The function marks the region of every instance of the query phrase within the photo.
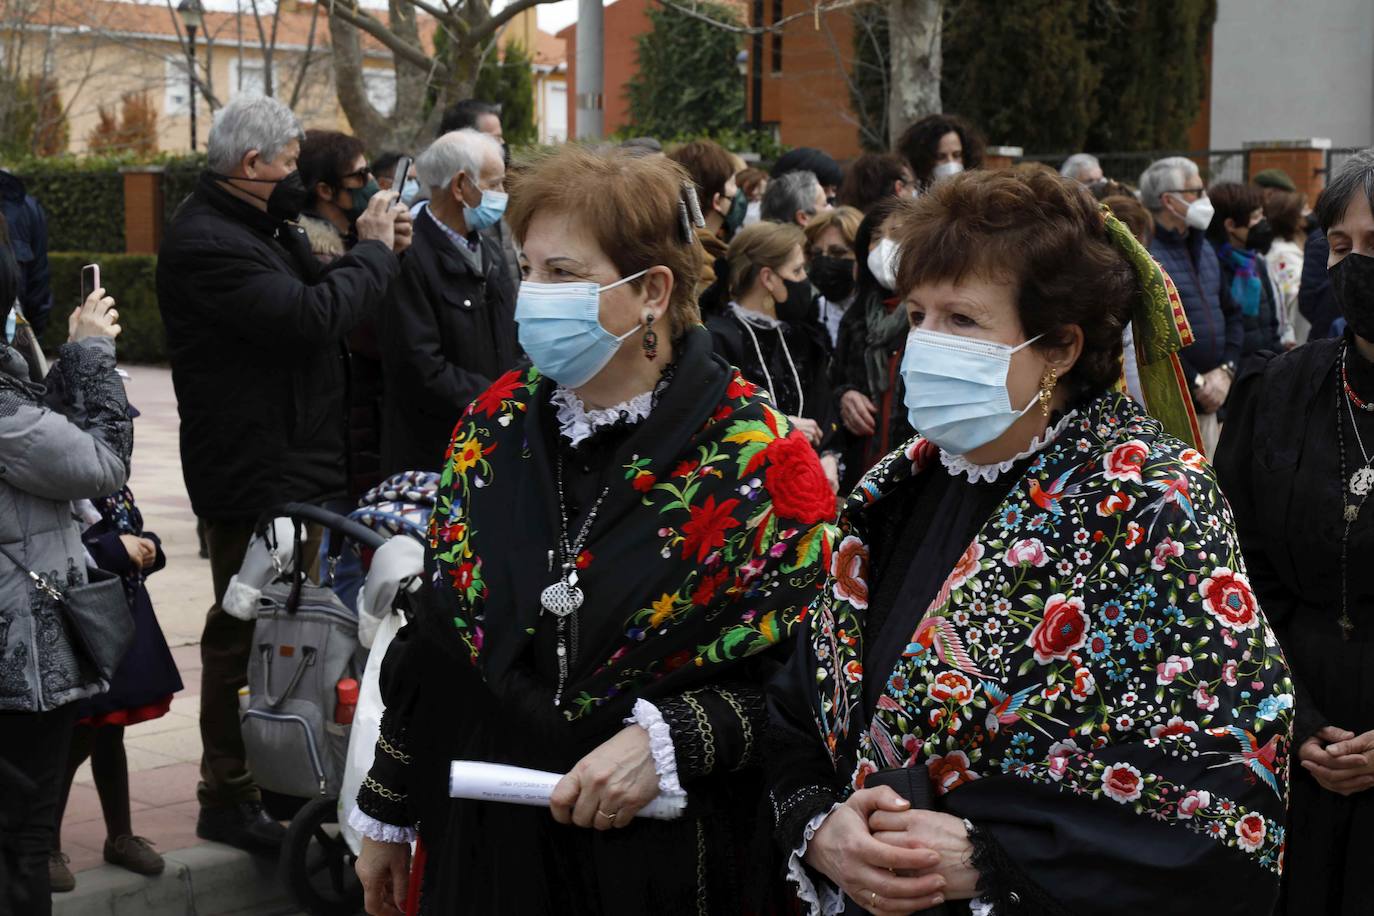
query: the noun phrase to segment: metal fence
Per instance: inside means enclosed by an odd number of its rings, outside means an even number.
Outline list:
[[[1190,151],[1168,150],[1093,153],[1101,164],[1105,176],[1134,187],[1138,185],[1140,176],[1150,164],[1162,158],[1174,156],[1185,157],[1197,163],[1204,182],[1208,184],[1224,180],[1243,182],[1249,180],[1249,156],[1246,150],[1199,150]],[[1043,162],[1058,169],[1071,153],[1033,153],[1022,156],[1022,160]]]

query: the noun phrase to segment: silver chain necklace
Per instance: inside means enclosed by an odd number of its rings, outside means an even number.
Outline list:
[[[1355,624],[1349,613],[1348,592],[1348,553],[1350,532],[1371,492],[1371,487],[1357,488],[1366,480],[1360,473],[1370,471],[1369,460],[1362,443],[1353,412],[1351,412],[1351,424],[1355,434],[1357,443],[1366,459],[1366,466],[1356,471],[1349,479],[1349,490],[1358,498],[1358,502],[1351,502],[1343,490],[1342,497],[1344,525],[1341,538],[1340,567],[1341,607],[1338,622],[1344,640],[1349,642],[1355,630]],[[1349,400],[1338,380],[1337,388],[1338,408],[1337,415],[1338,447],[1340,480],[1345,486],[1347,469],[1343,431],[1344,425],[1338,401],[1344,400],[1349,406]],[[1342,365],[1345,358],[1342,351]]]
[[[570,543],[567,534],[569,522],[564,491],[563,459],[559,457],[556,466],[556,475],[560,524],[558,540],[562,573],[559,579],[544,589],[540,598],[543,609],[556,617],[558,684],[554,699],[554,706],[560,705],[563,691],[567,681],[571,662],[569,652],[575,653],[577,636],[575,621],[569,627],[569,618],[577,612],[584,603],[585,595],[578,585],[577,558],[581,553],[600,508],[610,489],[609,485],[604,487],[591,509],[575,540]],[[550,566],[554,552],[550,550]]]
[[[1363,444],[1356,420],[1353,403],[1347,392],[1341,390],[1342,386],[1338,385],[1338,390],[1349,414],[1356,441],[1365,464],[1356,470],[1349,478],[1348,486],[1351,493],[1361,497],[1367,496],[1374,487],[1374,464]],[[1342,379],[1346,378],[1346,349],[1342,348],[1341,360]]]

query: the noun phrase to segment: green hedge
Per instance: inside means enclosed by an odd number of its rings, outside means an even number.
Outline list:
[[[29,158],[6,163],[6,167],[24,181],[27,191],[39,201],[48,216],[49,251],[85,252],[121,252],[125,251],[123,180],[120,168],[143,165],[161,165],[165,170],[163,180],[165,213],[168,220],[181,200],[189,193],[206,162],[203,154],[182,156],[161,155],[149,159],[130,156]]]
[[[49,259],[54,306],[50,322],[43,339],[44,348],[51,353],[66,340],[68,315],[80,303],[80,273],[83,265],[94,262],[100,265],[102,284],[116,300],[121,333],[116,343],[120,362],[139,363],[165,363],[167,359],[164,329],[158,308],[155,284],[156,256],[89,252],[50,252]]]

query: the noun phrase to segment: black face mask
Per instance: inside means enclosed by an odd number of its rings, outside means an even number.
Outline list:
[[[268,214],[282,221],[296,221],[311,198],[310,191],[306,188],[298,171],[292,171],[281,179],[262,179],[233,176],[213,172],[215,177],[228,182],[243,181],[275,185],[266,201],[266,210]]]
[[[779,277],[784,282],[788,294],[785,300],[776,304],[777,317],[781,320],[790,323],[799,322],[807,318],[810,312],[813,300],[811,284],[809,280],[794,281]]]
[[[1261,254],[1267,254],[1274,240],[1274,233],[1272,228],[1265,218],[1249,228],[1247,236],[1246,247]]]
[[[818,256],[813,258],[810,271],[810,280],[827,300],[833,303],[841,302],[850,296],[855,286],[855,260],[851,258],[839,258],[828,256]]]
[[[1328,270],[1334,296],[1351,331],[1367,341],[1374,341],[1374,257],[1352,252]]]

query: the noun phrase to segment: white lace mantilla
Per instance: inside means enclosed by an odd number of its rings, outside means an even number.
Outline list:
[[[1010,470],[1019,461],[1035,454],[1050,445],[1077,416],[1078,411],[1074,410],[1065,415],[1056,425],[1048,429],[1039,437],[1033,439],[1028,449],[1000,463],[985,465],[974,464],[963,456],[950,454],[941,449],[940,458],[943,465],[952,476],[966,475],[970,483],[985,482],[993,482],[1002,474]]]
[[[653,406],[653,391],[647,391],[615,406],[603,409],[589,409],[575,392],[568,388],[560,386],[551,393],[551,401],[555,408],[561,434],[574,448],[598,430],[611,426],[623,420],[634,423],[641,421],[649,415]]]

